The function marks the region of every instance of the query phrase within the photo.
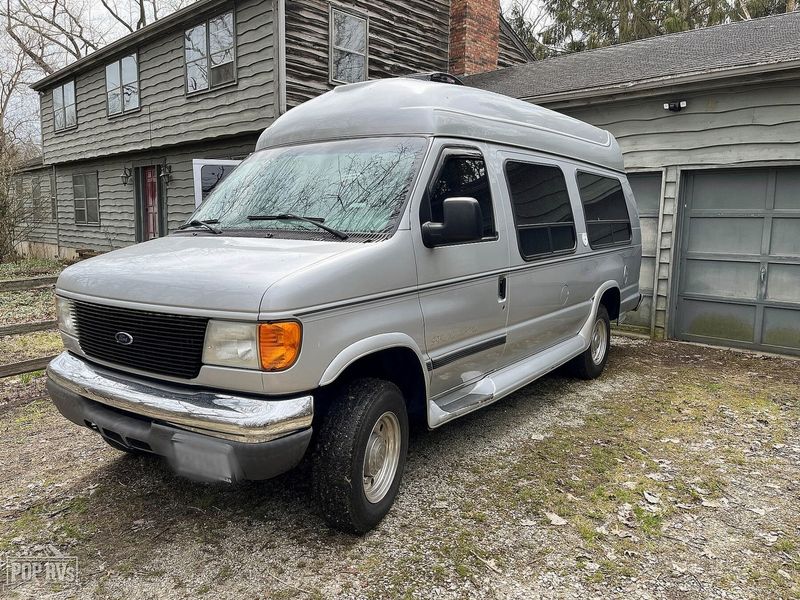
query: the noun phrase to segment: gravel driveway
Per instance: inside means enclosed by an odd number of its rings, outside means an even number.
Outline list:
[[[65,554],[79,557],[79,583],[58,588],[28,584],[3,591],[17,597],[48,597],[369,598],[800,598],[800,362],[682,344],[615,338],[607,372],[592,383],[551,375],[484,410],[434,431],[413,433],[408,464],[398,502],[382,525],[361,539],[332,532],[315,513],[303,468],[273,481],[234,487],[195,484],[175,477],[156,460],[118,454],[93,434],[65,422],[46,400],[8,408],[0,416],[0,552],[21,555]]]

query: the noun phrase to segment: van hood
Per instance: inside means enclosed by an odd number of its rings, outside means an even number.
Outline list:
[[[266,238],[179,235],[171,236],[132,246],[77,263],[63,271],[57,282],[57,291],[100,302],[107,300],[146,304],[155,308],[160,306],[179,309],[197,309],[201,312],[219,311],[255,315],[259,313],[262,298],[269,287],[286,276],[359,246],[353,243]]]

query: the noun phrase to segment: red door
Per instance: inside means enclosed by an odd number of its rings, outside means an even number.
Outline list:
[[[144,180],[144,205],[145,241],[156,238],[160,236],[159,215],[158,180],[157,166],[149,166],[143,168]]]

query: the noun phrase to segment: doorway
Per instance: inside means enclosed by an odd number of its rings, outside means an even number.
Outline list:
[[[136,195],[137,215],[136,232],[137,242],[148,241],[166,235],[166,206],[164,189],[161,175],[163,168],[159,165],[136,166]]]

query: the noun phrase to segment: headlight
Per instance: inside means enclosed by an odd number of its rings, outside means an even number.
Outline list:
[[[69,299],[57,296],[56,297],[56,305],[57,321],[59,330],[64,333],[74,337],[78,335],[75,319],[74,308],[74,302]]]
[[[302,335],[301,325],[295,321],[255,324],[212,320],[208,323],[203,354],[203,364],[253,369],[260,369],[273,372],[287,369],[295,363],[299,355]]]
[[[207,327],[203,357],[204,364],[255,369],[259,369],[258,338],[257,325],[253,324],[211,320]]]

